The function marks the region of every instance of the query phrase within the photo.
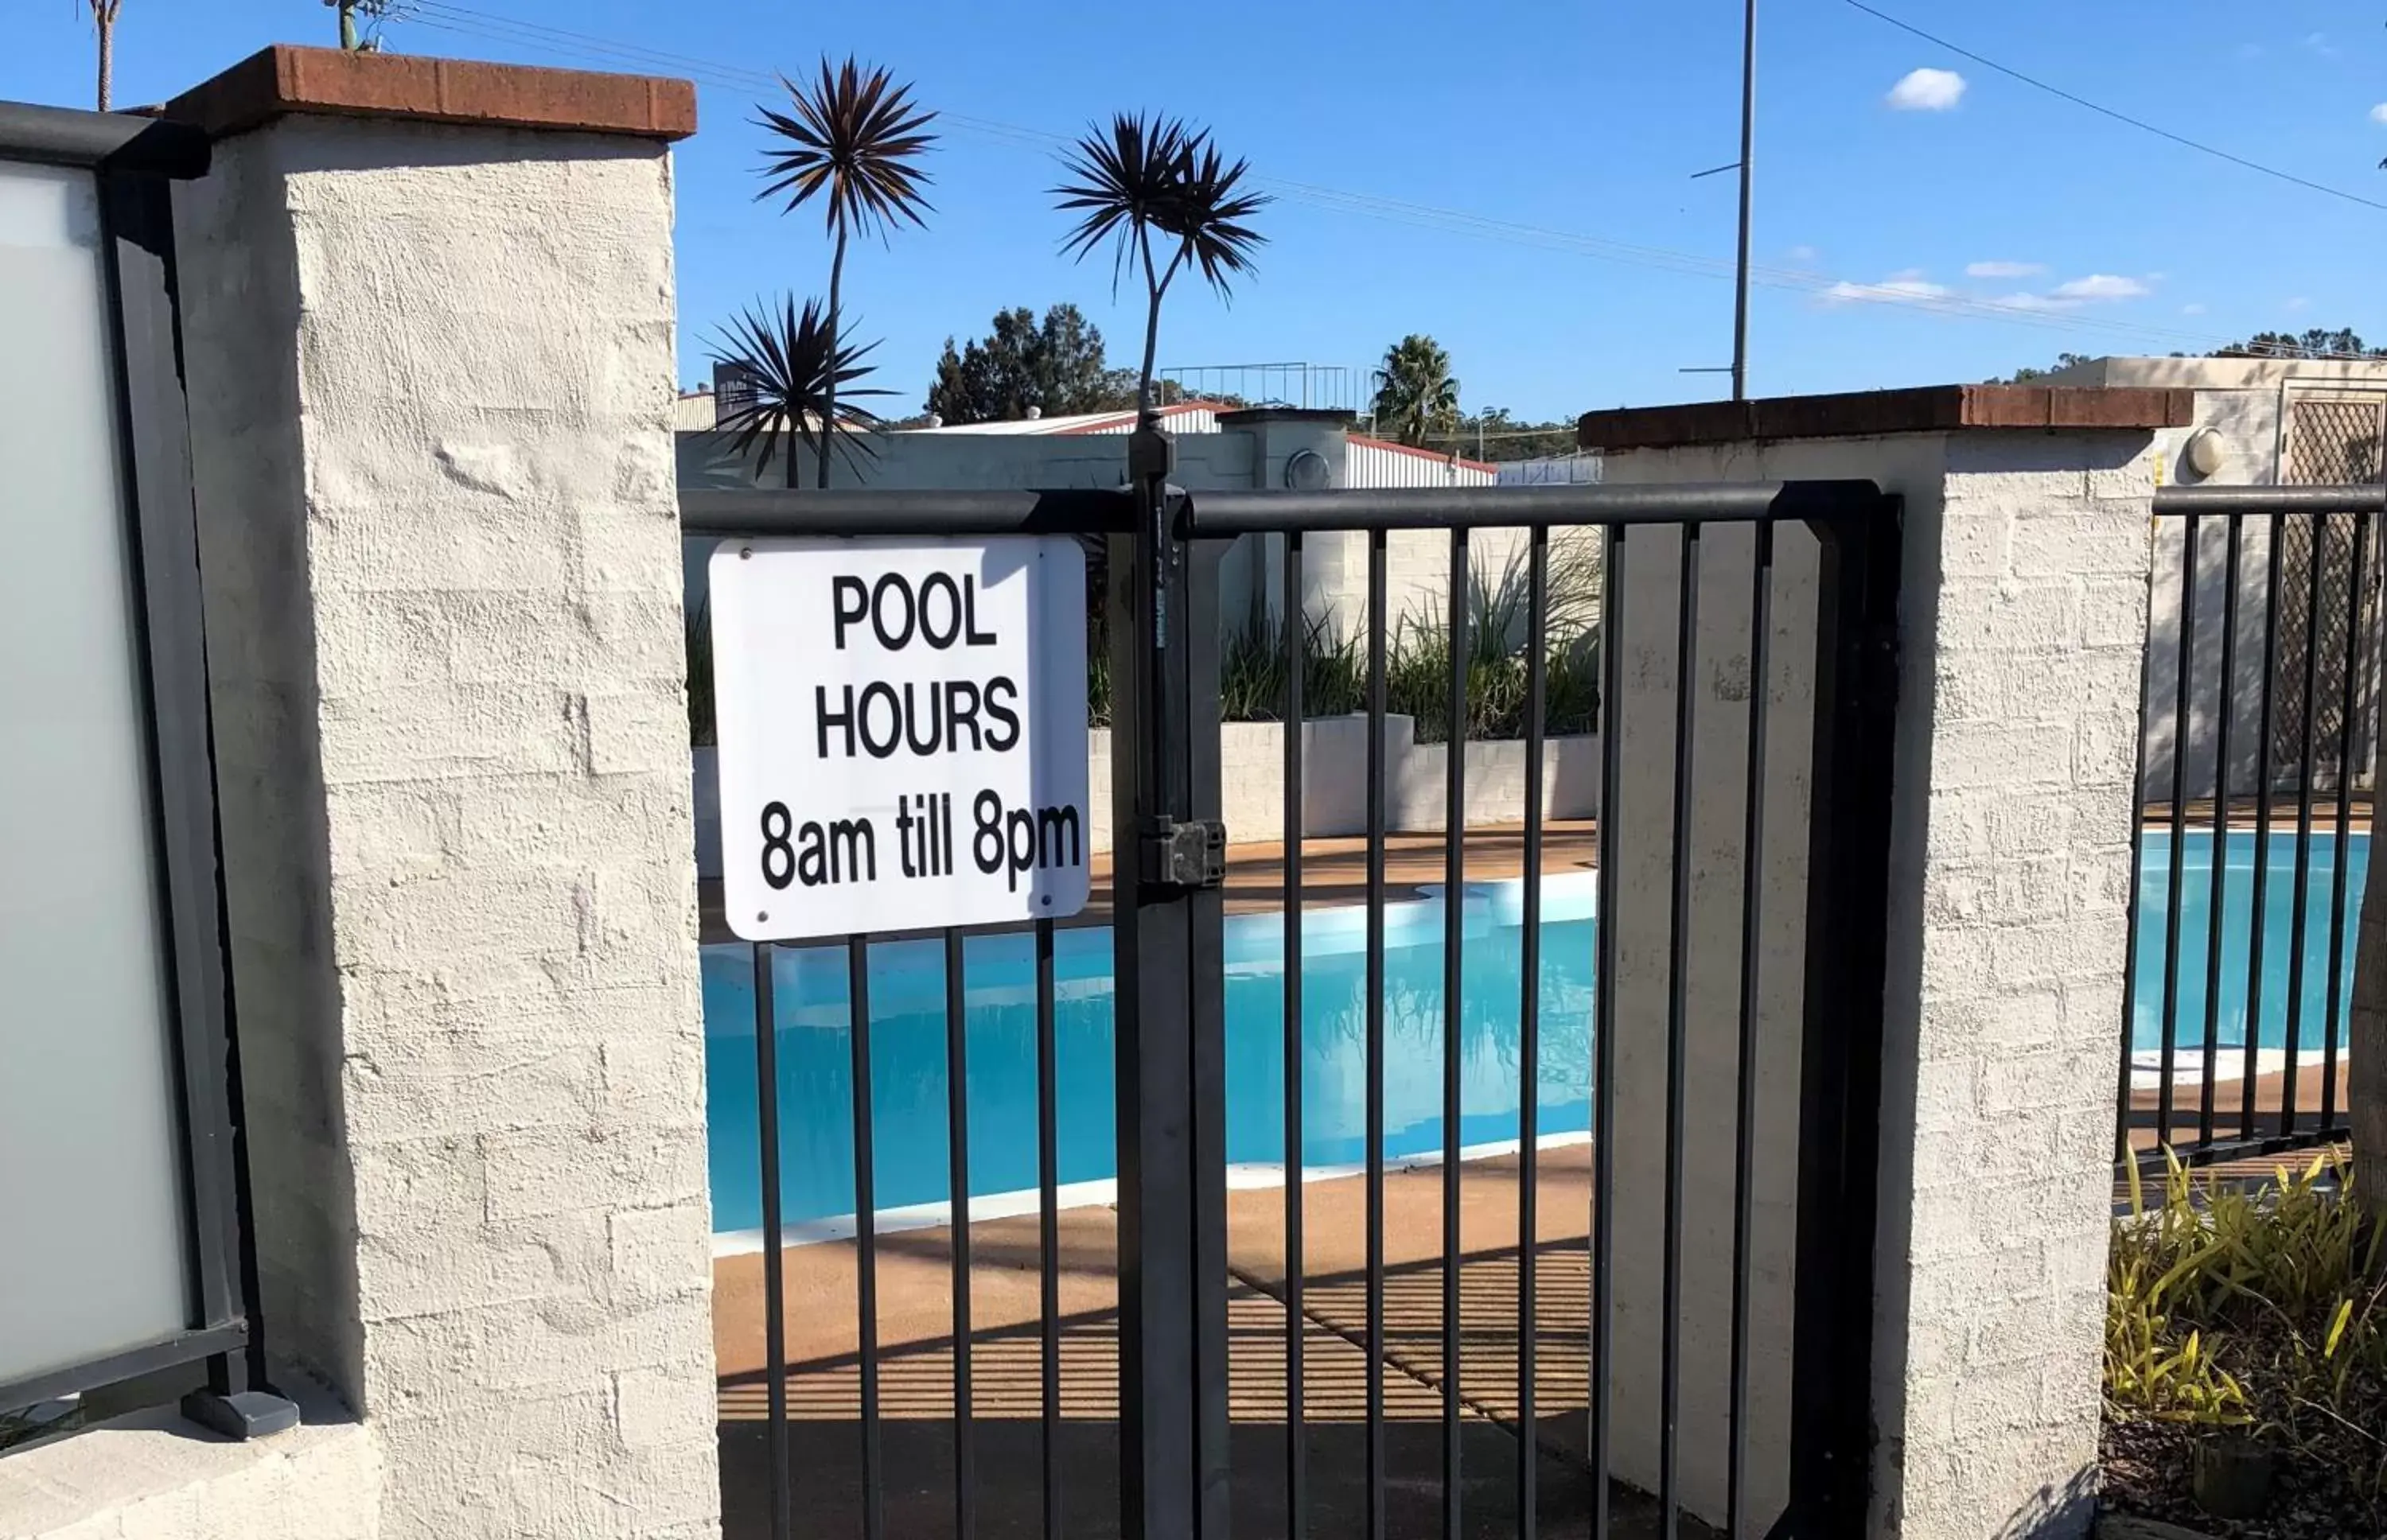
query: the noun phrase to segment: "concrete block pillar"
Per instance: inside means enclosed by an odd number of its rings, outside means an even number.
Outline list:
[[[332,1386],[363,1421],[383,1458],[383,1536],[705,1536],[718,1531],[702,1081],[671,404],[676,363],[670,142],[693,131],[693,91],[684,82],[276,47],[241,64],[169,107],[218,135],[213,172],[178,196],[178,242],[233,951],[268,1344]]]
[[[1871,1534],[1913,1540],[2011,1540],[2086,1535],[2093,1507],[2116,1055],[2119,1052],[2155,469],[2189,426],[2185,392],[1954,388],[1593,414],[1583,424],[1614,484],[1864,478],[1904,497],[1901,662],[1894,789],[1871,1388]],[[1616,1473],[1637,1485],[1654,1482],[1661,1272],[1655,1248],[1662,1193],[1663,980],[1673,712],[1676,538],[1662,529],[1633,536],[1625,568],[1620,860],[1631,903],[1620,915]],[[1747,684],[1725,628],[1749,623],[1729,580],[1702,589],[1699,755],[1732,766],[1724,794],[1702,769],[1693,801],[1693,956],[1723,960],[1721,978],[1691,974],[1681,1472],[1687,1507],[1720,1522],[1725,1442],[1735,968],[1740,872],[1737,714]],[[1768,776],[1758,1106],[1761,1156],[1753,1259],[1749,1535],[1762,1534],[1778,1509],[1792,1420],[1787,1329],[1797,1282],[1795,1185],[1765,1176],[1796,1117],[1796,1045],[1807,788],[1787,761]],[[1812,678],[1781,631],[1804,558],[1797,540],[1777,545],[1775,666],[1775,731]],[[1748,573],[1726,525],[1707,538],[1719,568]]]

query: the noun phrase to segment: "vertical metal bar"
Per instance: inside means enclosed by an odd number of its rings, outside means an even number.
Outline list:
[[[757,1099],[760,1133],[761,1191],[764,1250],[765,1364],[771,1503],[769,1531],[774,1540],[789,1540],[792,1496],[787,1402],[778,1087],[776,1061],[776,1013],[772,944],[764,942],[752,947],[752,983],[755,1004]]]
[[[1597,815],[1598,903],[1596,915],[1593,1254],[1588,1463],[1593,1480],[1593,1540],[1610,1540],[1611,1408],[1616,1101],[1615,1097],[1617,926],[1621,901],[1615,827],[1621,785],[1621,653],[1623,642],[1619,571],[1626,558],[1626,525],[1609,525],[1605,540],[1601,622],[1602,680],[1598,714],[1602,764]]]
[[[2314,772],[2318,745],[2318,716],[2315,701],[2325,552],[2325,515],[2310,515],[2308,591],[2302,679],[2302,727],[2294,886],[2292,907],[2287,1012],[2280,1127],[2282,1136],[2294,1136],[2300,1120],[2299,1081],[2304,970],[2308,912]]]
[[[1386,764],[1386,532],[1378,528],[1369,531],[1369,591],[1366,911],[1364,979],[1365,1248],[1367,1537],[1383,1540],[1388,1531],[1383,1380],[1385,1344],[1383,1168]]]
[[[186,1323],[206,1329],[246,1323],[244,1348],[208,1358],[206,1388],[184,1398],[185,1413],[223,1435],[244,1439],[275,1432],[297,1419],[287,1402],[265,1403],[267,1380],[237,1026],[228,978],[201,589],[180,340],[170,183],[163,176],[103,168],[96,174],[109,376],[138,666],[147,711],[145,773],[159,860],[154,875],[172,1020],[168,1039],[172,1090],[181,1117],[178,1158],[189,1284]]]
[[[1695,770],[1697,660],[1700,525],[1685,524],[1681,545],[1670,883],[1672,888],[1668,980],[1663,1265],[1661,1294],[1660,1533],[1671,1540],[1679,1529],[1678,1438],[1681,1357],[1680,1319],[1687,1069],[1687,955],[1690,944],[1692,791]]]
[[[878,1369],[875,1208],[875,1172],[867,937],[857,933],[848,939],[851,1069],[853,1102],[853,1137],[860,1394],[861,1471],[865,1540],[880,1540],[884,1531]]]
[[[1282,1033],[1286,1375],[1286,1488],[1288,1540],[1301,1540],[1307,1532],[1306,1432],[1304,1427],[1305,1323],[1304,1149],[1305,1034],[1303,990],[1303,841],[1305,685],[1307,656],[1303,595],[1301,532],[1284,535],[1282,604],[1282,642],[1286,658],[1286,697],[1283,714],[1282,889],[1283,952]]]
[[[1725,1534],[1728,1540],[1740,1540],[1747,1480],[1750,1241],[1752,1230],[1761,907],[1771,615],[1770,598],[1774,531],[1770,520],[1755,524],[1752,565],[1749,727],[1742,877],[1740,990],[1737,1041],[1731,1342],[1729,1370],[1730,1415]]]
[[[1470,666],[1468,537],[1465,529],[1453,529],[1450,537],[1449,649],[1446,713],[1444,928],[1444,1010],[1442,1225],[1443,1526],[1446,1540],[1458,1540],[1461,1531],[1460,1274],[1463,1263],[1460,1218],[1461,1049],[1463,981],[1465,834],[1464,762],[1469,722],[1467,689]]]
[[[2247,1029],[2242,1075],[2239,1138],[2254,1138],[2257,1106],[2258,1055],[2265,970],[2269,845],[2274,769],[2275,677],[2277,674],[2281,537],[2285,516],[2272,516],[2267,544],[2265,625],[2261,671],[2262,696],[2258,715],[2258,779],[2247,994]]]
[[[1121,1407],[1119,1449],[1122,1540],[1198,1540],[1224,1534],[1228,1496],[1222,892],[1216,883],[1190,878],[1174,857],[1179,831],[1218,822],[1217,543],[1184,540],[1184,496],[1165,486],[1168,435],[1139,430],[1130,457],[1138,463],[1139,525],[1127,581],[1111,583],[1114,678],[1130,682],[1115,711],[1114,742],[1134,756],[1133,774],[1114,776],[1114,819],[1121,856],[1114,865],[1113,935]]]
[[[1864,1523],[1873,1439],[1869,1398],[1847,1388],[1871,1383],[1876,1217],[1878,1183],[1892,786],[1899,674],[1899,601],[1902,550],[1900,504],[1886,497],[1850,506],[1831,521],[1810,521],[1818,536],[1818,636],[1809,836],[1800,1108],[1800,1159],[1793,1332],[1790,1534],[1824,1535],[1856,1534]]]
[[[2149,715],[2147,691],[2141,688],[2140,738],[2131,774],[2130,866],[2126,904],[2126,953],[2117,1063],[2116,1110],[2114,1158],[2116,1164],[2131,1157],[2130,1136],[2133,1107],[2134,1040],[2138,966],[2142,950],[2140,932],[2142,915],[2141,871],[2143,855],[2144,806],[2147,779],[2147,727]],[[2151,561],[2147,583],[2150,648],[2157,574]]]
[[[2191,514],[2186,521],[2173,738],[2173,767],[2170,820],[2171,845],[2166,921],[2166,956],[2161,1023],[2158,1142],[2167,1147],[2172,1142],[2180,936],[2182,919],[2186,813],[2185,779],[2190,725],[2199,544],[2200,516]]]
[[[968,1540],[975,1531],[975,1444],[972,1410],[971,1193],[968,1170],[966,1013],[964,946],[960,930],[948,928],[944,937],[945,1004],[947,1035],[949,1186],[951,1208],[954,1425],[955,1534],[958,1540]]]
[[[1540,940],[1544,852],[1543,797],[1547,657],[1553,639],[1547,635],[1547,528],[1537,524],[1530,533],[1526,637],[1528,648],[1522,866],[1519,1072],[1520,1100],[1519,1267],[1517,1302],[1518,1363],[1518,1540],[1533,1540],[1536,1533],[1538,1458],[1535,1371],[1537,1323],[1537,1191]]]
[[[2229,814],[2230,733],[2234,713],[2234,683],[2243,515],[2232,512],[2228,517],[2219,707],[2216,730],[2216,761],[2210,888],[2210,921],[2205,984],[2205,1014],[2199,1114],[2199,1142],[2209,1144],[2215,1137],[2215,1101],[2219,1042],[2220,999],[2225,927]]]
[[[1227,1180],[1224,900],[1223,880],[1195,889],[1181,899],[1190,973],[1186,990],[1190,1057],[1182,1094],[1189,1095],[1193,1175],[1191,1230],[1195,1408],[1193,1473],[1196,1490],[1194,1534],[1205,1540],[1226,1540],[1231,1484]],[[1219,820],[1222,813],[1219,677],[1219,574],[1227,545],[1212,540],[1193,542],[1182,554],[1182,620],[1171,640],[1184,672],[1182,771],[1194,821]]]
[[[1041,1487],[1044,1540],[1061,1540],[1060,1493],[1060,1360],[1058,1294],[1056,1054],[1054,922],[1041,919],[1034,925],[1035,1010],[1039,1218],[1042,1457]]]
[[[2335,810],[2327,1035],[2324,1053],[2321,1129],[2330,1130],[2336,1126],[2340,1034],[2343,1019],[2343,975],[2350,850],[2350,807],[2355,787],[2356,684],[2362,652],[2362,617],[2369,515],[2366,510],[2354,514],[2346,632],[2346,656],[2342,681],[2338,787]]]

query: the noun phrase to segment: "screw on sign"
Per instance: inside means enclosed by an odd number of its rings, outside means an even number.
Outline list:
[[[1004,536],[952,540],[798,540],[725,543],[710,563],[726,909],[739,935],[768,940],[1067,916],[1084,905],[1089,889],[1083,553],[1068,537]]]

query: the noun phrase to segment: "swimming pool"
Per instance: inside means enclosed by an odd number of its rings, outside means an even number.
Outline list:
[[[782,947],[774,956],[784,1223],[796,1234],[829,1234],[854,1205],[845,950]],[[870,954],[876,1198],[882,1211],[946,1201],[948,1157],[942,944],[920,939],[875,944]],[[1033,1190],[1037,1182],[1034,978],[1031,937],[1007,933],[966,940],[970,1189],[974,1199]],[[1310,910],[1304,929],[1304,1167],[1345,1168],[1364,1156],[1364,910]],[[1430,895],[1390,904],[1385,920],[1385,1151],[1388,1161],[1438,1155],[1443,1147],[1442,899]],[[1519,1137],[1520,882],[1471,887],[1466,899],[1462,1024],[1463,1147],[1497,1145]],[[1094,926],[1055,933],[1058,1180],[1104,1182],[1114,1170],[1110,931]],[[705,946],[702,962],[714,1227],[717,1235],[757,1231],[761,1217],[751,958],[745,944]],[[1227,1144],[1230,1162],[1264,1166],[1282,1163],[1282,919],[1248,914],[1226,921]],[[1545,879],[1538,1127],[1546,1140],[1579,1137],[1590,1127],[1595,876],[1571,872]],[[2204,1041],[2214,840],[2208,829],[2183,841],[2176,1040],[2182,1074],[2196,1066]],[[2153,1066],[2161,1050],[2170,853],[2168,831],[2149,830],[2142,843],[2133,1056]],[[2285,1049],[2296,852],[2292,827],[2270,839],[2257,1050]],[[2219,1041],[2243,1051],[2248,1013],[2254,835],[2232,831],[2227,842]],[[2323,1044],[2336,842],[2317,832],[2308,860],[2299,1052],[2312,1057]],[[2342,979],[2351,980],[2354,924],[2368,867],[2368,835],[2350,840]]]
[[[845,950],[834,947],[779,950],[774,964],[784,1222],[791,1228],[850,1212],[854,1205]],[[876,1202],[882,1210],[946,1200],[948,1158],[942,943],[922,939],[873,945],[869,961]],[[974,1197],[1031,1190],[1037,1185],[1034,978],[1031,937],[1007,933],[966,940],[970,1188]],[[1303,935],[1304,1167],[1336,1167],[1360,1161],[1364,1150],[1364,909],[1309,910]],[[1464,912],[1461,1145],[1478,1146],[1518,1138],[1522,882],[1470,888]],[[1442,1150],[1442,899],[1431,896],[1389,904],[1385,923],[1385,1155],[1392,1161]],[[1115,1173],[1110,929],[1091,926],[1056,932],[1055,1031],[1059,1181],[1100,1181]],[[1282,1163],[1282,917],[1246,914],[1226,921],[1227,1148],[1231,1163]],[[746,1231],[761,1226],[752,967],[747,946],[706,946],[702,962],[714,1231]],[[1545,879],[1538,1113],[1544,1137],[1577,1135],[1590,1127],[1594,876],[1573,872]]]
[[[2133,1056],[2151,1061],[2162,1049],[2172,842],[2168,829],[2148,829],[2141,843],[2132,1031]],[[2214,838],[2210,829],[2189,832],[2181,843],[2180,918],[2174,1041],[2178,1050],[2201,1056],[2204,1041],[2214,875]],[[2275,825],[2265,855],[2264,942],[2254,1041],[2257,1050],[2285,1050],[2288,1039],[2297,847],[2292,820],[2283,831]],[[2218,1040],[2223,1048],[2243,1050],[2247,1042],[2253,936],[2255,833],[2232,829],[2226,841]],[[2301,1055],[2316,1055],[2324,1047],[2330,1007],[2329,964],[2337,845],[2333,835],[2317,825],[2307,858],[2305,885],[2305,922],[2296,1043]],[[2336,1037],[2341,1050],[2345,1043],[2356,924],[2368,863],[2368,835],[2349,835]]]

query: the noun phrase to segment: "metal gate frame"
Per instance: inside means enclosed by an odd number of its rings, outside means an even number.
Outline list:
[[[1865,482],[1301,493],[1184,491],[1168,484],[1174,446],[1148,428],[1131,436],[1130,489],[1053,492],[684,491],[684,534],[725,537],[1059,534],[1109,536],[1108,615],[1114,695],[1114,942],[1120,1360],[1120,1533],[1133,1540],[1223,1540],[1230,1531],[1223,1001],[1224,852],[1218,720],[1219,562],[1229,537],[1269,531],[1287,536],[1286,594],[1297,601],[1301,533],[1361,529],[1370,534],[1370,985],[1381,985],[1384,813],[1383,748],[1385,535],[1394,530],[1448,530],[1459,603],[1470,529],[1530,530],[1537,587],[1552,528],[1603,525],[1617,547],[1638,526],[1684,530],[1683,699],[1674,774],[1677,810],[1687,799],[1690,663],[1699,533],[1710,522],[1749,522],[1760,530],[1753,668],[1763,678],[1773,527],[1797,522],[1815,532],[1821,554],[1808,883],[1788,1509],[1771,1534],[1816,1539],[1853,1533],[1865,1515],[1872,1453],[1871,1349],[1901,516],[1899,501]],[[1612,1302],[1614,929],[1599,928],[1592,1461],[1598,1480],[1594,1535],[1610,1534],[1608,1321]],[[868,1144],[865,939],[852,938],[865,1536],[880,1535]],[[1383,1534],[1381,1095],[1370,1111],[1370,1537]],[[1733,1504],[1737,1510],[1748,1364],[1747,1320],[1750,1077],[1743,1075],[1735,1238]],[[1058,1534],[1051,1105],[1040,1107],[1044,1176],[1045,1534]],[[791,1533],[777,1243],[766,1243],[774,1534]],[[777,1243],[779,1212],[768,953],[756,949],[764,1227]],[[956,1534],[973,1531],[966,1287],[955,1299]],[[1288,1471],[1295,1535],[1303,1533],[1298,1283],[1290,1277]],[[1667,1299],[1679,1297],[1682,1075],[1670,1073]],[[1459,1534],[1457,1332],[1446,1329],[1444,1533]],[[1673,1534],[1677,1345],[1667,1332],[1662,1531]],[[1535,928],[1542,817],[1537,776],[1528,776],[1528,933]],[[1041,1054],[1051,1054],[1051,922],[1037,925]],[[1462,754],[1450,754],[1451,876],[1463,873]],[[1669,1018],[1671,1065],[1681,1066],[1686,1031],[1678,943]],[[1533,1534],[1533,1444],[1522,1438],[1520,1535]],[[1690,883],[1678,814],[1673,882],[1677,933]],[[1752,778],[1761,764],[1766,690],[1751,688]],[[1608,824],[1600,825],[1602,913],[1613,914]],[[1464,707],[1464,647],[1453,647],[1453,722]],[[1299,812],[1290,805],[1288,892],[1298,878]],[[1745,965],[1740,1034],[1747,1067],[1753,996]],[[1285,733],[1289,788],[1299,787],[1299,732]],[[1607,645],[1605,702],[1617,700],[1617,648]],[[968,1270],[967,1222],[956,1226],[955,1277]],[[1521,1350],[1521,1394],[1532,1407],[1530,1337]],[[1605,734],[1606,785],[1615,784],[1618,732]],[[1298,1235],[1299,1180],[1288,1181],[1288,1222]],[[1289,944],[1298,947],[1298,903],[1288,900]],[[1606,616],[1620,612],[1613,560]],[[1759,835],[1753,777],[1748,838]]]
[[[2190,1167],[2254,1158],[2343,1140],[2351,1117],[2337,1096],[2340,1044],[2353,1008],[2343,976],[2358,928],[2358,903],[2347,892],[2352,803],[2377,727],[2362,707],[2378,694],[2376,635],[2359,617],[2375,614],[2383,574],[2370,563],[2387,523],[2387,489],[2375,482],[2356,485],[2199,486],[2158,489],[2152,514],[2183,527],[2180,573],[2152,572],[2151,584],[2179,587],[2172,699],[2141,701],[2141,752],[2134,764],[2133,873],[2139,868],[2151,802],[2145,741],[2161,715],[2169,714],[2174,743],[2167,806],[2168,875],[2162,937],[2147,939],[2163,953],[2155,1107],[2136,1106],[2134,1031],[2141,951],[2141,886],[2133,880],[2119,1043],[2115,1163],[2159,1174],[2169,1152]],[[2267,547],[2259,640],[2256,797],[2244,1008],[2254,1028],[2236,1048],[2221,1041],[2229,863],[2211,863],[2205,948],[2203,1025],[2180,1023],[2185,849],[2192,834],[2221,842],[2232,829],[2232,797],[2224,782],[2241,708],[2235,701],[2242,609],[2254,600],[2241,575],[2251,519]],[[2208,816],[2191,824],[2191,801],[2201,790],[2186,777],[2204,540],[2218,538],[2223,546],[2216,790]],[[2292,852],[2284,1029],[2276,1110],[2258,1106],[2268,883],[2275,827]],[[2311,862],[2318,839],[2331,842],[2326,977],[2318,1023],[2307,1023],[2305,1004]],[[2317,1108],[2300,1081],[2307,1030],[2322,1035]],[[2339,520],[2347,522],[2342,573],[2322,559]],[[2184,1043],[2201,1054],[2194,1081],[2179,1083],[2176,1059]],[[2315,791],[2331,790],[2328,827],[2316,834]],[[2152,1149],[2134,1149],[2132,1127],[2151,1121],[2157,1134]],[[2313,623],[2332,605],[2349,619],[2330,628]],[[2236,1092],[2220,1092],[2222,1064],[2235,1069]],[[2323,644],[2323,629],[2335,631],[2335,652]]]

